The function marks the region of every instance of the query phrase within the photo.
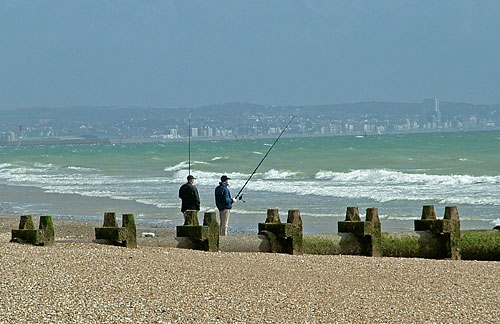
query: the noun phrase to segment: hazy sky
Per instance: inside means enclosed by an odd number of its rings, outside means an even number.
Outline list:
[[[500,1],[417,0],[413,1],[256,0],[240,1],[108,0],[0,0],[0,109],[29,106],[126,105],[167,107],[243,101],[265,104],[312,104],[354,102],[367,100],[418,102],[424,98],[437,96],[446,101],[463,101],[477,103],[500,103]]]

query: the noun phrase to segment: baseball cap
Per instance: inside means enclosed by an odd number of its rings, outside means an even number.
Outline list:
[[[232,179],[230,178],[225,175],[224,174],[221,178],[221,182],[225,182],[227,180]]]

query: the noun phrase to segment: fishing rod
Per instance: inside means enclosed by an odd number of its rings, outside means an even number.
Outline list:
[[[235,197],[235,199],[239,199],[242,200],[242,196],[241,194],[242,192],[257,170],[266,158],[272,149],[289,126],[295,117],[295,115],[294,114],[286,126],[281,132],[269,149],[257,166],[245,183],[238,193]]]
[[[188,176],[191,175],[190,169],[191,169],[191,132],[191,113],[189,114],[188,125]]]

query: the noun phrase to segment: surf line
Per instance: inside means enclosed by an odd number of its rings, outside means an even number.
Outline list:
[[[242,188],[239,191],[235,198],[236,199],[242,200],[244,203],[242,192],[260,166],[264,161],[270,152],[283,134],[289,126],[295,117],[295,115],[293,115],[289,122],[281,132],[259,163],[252,173],[246,181]]]

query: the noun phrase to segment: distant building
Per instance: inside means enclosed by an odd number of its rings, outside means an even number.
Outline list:
[[[423,127],[430,129],[436,129],[441,128],[441,114],[439,105],[439,101],[436,97],[432,99],[425,99],[422,104],[422,110],[421,119],[422,125],[426,125],[429,127]]]
[[[434,103],[436,118],[437,128],[442,128],[441,120],[440,103],[438,99],[436,98],[434,98]]]

